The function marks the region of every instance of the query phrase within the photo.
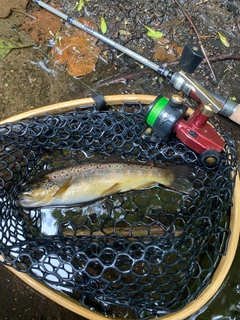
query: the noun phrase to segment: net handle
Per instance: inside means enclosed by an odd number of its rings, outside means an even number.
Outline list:
[[[240,184],[239,175],[237,175],[235,188],[233,198],[233,205],[231,209],[230,226],[231,234],[226,255],[222,257],[218,266],[212,277],[211,283],[207,287],[200,295],[197,299],[191,302],[181,310],[160,318],[154,318],[151,320],[182,320],[194,314],[212,298],[219,289],[228,273],[234,259],[237,248],[240,230]],[[75,300],[60,293],[52,290],[43,283],[32,278],[28,275],[17,271],[13,268],[6,266],[11,272],[17,276],[32,288],[62,306],[90,320],[106,320],[106,317],[96,312],[89,310],[78,303]],[[26,118],[48,113],[52,114],[71,110],[77,106],[81,106],[85,107],[94,103],[93,98],[84,98],[51,105],[31,110],[9,118],[0,122],[1,125],[7,122],[19,121]],[[140,102],[143,104],[148,104],[155,100],[156,96],[148,95],[113,95],[104,97],[108,104],[120,104],[124,102]],[[188,114],[191,114],[194,110],[188,109]],[[0,261],[3,261],[3,257],[0,254]],[[115,318],[115,320],[125,320],[121,318]],[[109,316],[108,319],[112,319]]]

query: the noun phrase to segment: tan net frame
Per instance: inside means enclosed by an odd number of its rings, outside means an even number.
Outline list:
[[[231,209],[229,228],[231,234],[227,248],[226,255],[223,255],[213,275],[212,275],[210,283],[194,301],[188,303],[185,307],[178,311],[165,315],[158,319],[183,319],[193,314],[209,301],[217,291],[223,282],[230,268],[235,255],[238,241],[240,227],[239,214],[239,180],[237,176],[233,201],[233,205]],[[17,271],[10,267],[7,267],[25,282],[39,292],[72,311],[89,319],[107,319],[99,313],[90,310],[80,305],[77,301],[58,292],[53,290],[41,282],[26,274]],[[45,114],[45,113],[56,114],[72,110],[76,107],[89,105],[93,103],[92,98],[86,98],[57,104],[37,109],[12,117],[1,122],[1,124],[9,122],[17,122],[24,119]],[[111,105],[116,105],[125,102],[134,102],[138,101],[144,104],[150,104],[155,98],[154,96],[140,95],[128,95],[124,96],[120,95],[118,96],[106,96],[104,100]]]

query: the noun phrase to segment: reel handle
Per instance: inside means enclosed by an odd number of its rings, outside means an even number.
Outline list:
[[[193,73],[197,68],[201,62],[203,58],[203,55],[201,49],[197,46],[196,45],[186,44],[184,47],[184,48],[179,61],[179,69],[187,73]]]

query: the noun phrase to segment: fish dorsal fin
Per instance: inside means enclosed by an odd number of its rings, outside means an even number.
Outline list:
[[[53,197],[57,198],[61,198],[67,190],[71,183],[73,176],[70,176],[60,187],[57,191],[53,196]]]
[[[121,192],[121,190],[122,189],[118,188],[120,183],[114,183],[113,185],[106,189],[102,191],[101,195],[104,196],[109,195],[115,193]]]

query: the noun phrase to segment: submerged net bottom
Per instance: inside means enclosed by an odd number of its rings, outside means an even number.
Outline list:
[[[156,316],[162,316],[181,309],[188,303],[197,297],[207,285],[222,255],[226,253],[229,236],[229,212],[236,173],[236,153],[233,142],[226,135],[222,135],[226,143],[217,168],[209,170],[204,167],[197,155],[173,136],[166,142],[152,141],[144,134],[146,130],[144,106],[139,103],[121,105],[119,111],[97,111],[94,106],[76,109],[65,113],[35,117],[14,123],[6,123],[0,127],[0,213],[0,251],[5,263],[44,282],[56,290],[60,290],[79,301],[83,306],[111,316],[144,319]],[[49,171],[87,162],[111,162],[151,163],[155,165],[178,166],[187,165],[191,170],[190,179],[193,187],[187,195],[159,185],[153,188],[144,190],[134,190],[104,197],[96,201],[73,207],[57,207],[53,208],[23,209],[16,199],[22,186],[31,176],[40,176]]]

